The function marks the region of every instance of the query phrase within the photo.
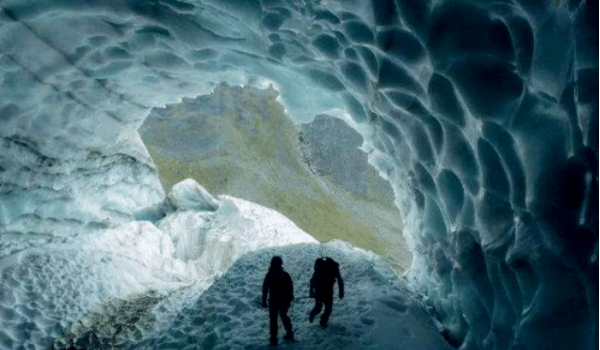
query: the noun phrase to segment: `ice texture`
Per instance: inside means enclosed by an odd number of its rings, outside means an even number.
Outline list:
[[[212,0],[190,1],[101,0],[92,2],[28,0],[4,0],[0,5],[0,248],[2,279],[0,346],[10,349],[46,341],[68,324],[106,300],[154,288],[168,290],[176,273],[193,271],[178,266],[203,255],[173,241],[199,243],[182,231],[169,235],[150,223],[172,227],[208,227],[207,219],[174,209],[176,205],[208,205],[217,216],[227,199],[200,198],[168,205],[154,166],[136,132],[150,109],[211,91],[220,82],[277,88],[290,118],[303,123],[322,113],[343,119],[364,137],[363,149],[394,190],[396,203],[404,218],[403,231],[414,257],[408,277],[451,344],[462,349],[598,349],[598,2],[591,0],[558,1],[383,0],[361,1]],[[141,253],[134,245],[154,241]],[[224,266],[218,261],[211,261],[213,270]]]

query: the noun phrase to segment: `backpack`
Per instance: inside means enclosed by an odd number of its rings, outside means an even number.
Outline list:
[[[328,290],[332,287],[335,282],[335,278],[339,273],[339,264],[329,257],[317,259],[315,263],[315,270],[314,279],[313,283],[318,290]]]

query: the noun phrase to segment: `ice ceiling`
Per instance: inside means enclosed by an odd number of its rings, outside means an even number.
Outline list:
[[[164,196],[155,168],[136,131],[151,108],[210,91],[219,82],[276,86],[289,115],[300,123],[324,112],[344,119],[363,135],[370,161],[393,186],[414,259],[409,278],[447,331],[447,337],[465,349],[537,349],[542,348],[597,349],[598,329],[598,1],[477,1],[409,0],[337,1],[245,0],[197,1],[159,0],[53,1],[7,0],[0,2],[0,230],[5,236],[18,233],[42,234],[56,226],[64,236],[83,227],[101,227],[115,221],[127,221],[137,209],[161,202]]]

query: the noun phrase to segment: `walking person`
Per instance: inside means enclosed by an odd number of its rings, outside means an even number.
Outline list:
[[[326,328],[332,310],[333,302],[333,286],[337,280],[339,291],[339,298],[343,300],[344,294],[344,284],[339,269],[339,264],[329,257],[316,259],[314,267],[314,273],[310,281],[310,297],[315,298],[315,306],[311,312],[308,321],[312,323],[317,314],[321,312],[323,305],[326,307],[321,317],[320,324],[321,327]]]
[[[290,341],[294,341],[291,321],[287,313],[294,296],[292,279],[288,273],[283,268],[283,262],[282,258],[278,256],[273,256],[269,270],[264,279],[262,290],[262,308],[269,307],[270,331],[270,342],[274,347],[278,342],[277,334],[278,328],[278,316],[280,316],[286,332],[283,340]],[[268,297],[268,305],[267,302],[267,295]]]

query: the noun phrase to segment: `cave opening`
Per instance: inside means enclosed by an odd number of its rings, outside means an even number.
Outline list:
[[[361,149],[363,142],[361,135],[341,119],[321,114],[309,122],[297,123],[287,114],[279,98],[279,92],[271,86],[265,89],[248,86],[231,86],[222,82],[209,94],[191,98],[184,98],[181,102],[152,110],[138,131],[157,167],[161,183],[167,192],[174,184],[192,177],[213,195],[225,194],[244,199],[278,211],[292,220],[302,229],[323,243],[337,238],[382,256],[400,276],[411,266],[411,254],[403,237],[402,219],[396,206],[392,187],[368,161],[368,155]]]
[[[389,182],[412,255],[407,281],[446,338],[465,349],[598,349],[598,2],[589,0],[553,2],[444,0],[440,1],[225,1],[217,0],[56,2],[5,0],[0,10],[0,271],[0,345],[5,348],[37,347],[39,341],[50,343],[66,328],[109,300],[161,290],[164,296],[203,273],[219,273],[242,252],[235,247],[261,245],[242,236],[235,246],[233,230],[254,234],[268,244],[273,232],[265,223],[276,218],[290,231],[294,228],[278,214],[229,197],[217,200],[189,181],[166,190],[138,132],[149,110],[211,92],[220,80],[241,87],[251,75],[274,81],[290,116],[309,130],[276,133],[287,147],[266,142],[250,122],[228,140],[252,161],[267,153],[285,161],[254,167],[252,183],[292,181],[280,164],[302,168],[327,196],[334,188],[320,184],[336,177],[335,171],[320,163],[319,142],[309,141],[314,115],[331,115],[339,119],[318,118],[313,123],[348,122],[363,138],[362,149],[382,177]],[[373,302],[395,316],[377,320],[362,303],[359,326],[378,328],[375,335],[397,334],[408,340],[411,335],[400,322],[407,304],[387,295]],[[220,233],[203,243],[214,249],[195,265],[173,257],[185,227]],[[228,319],[199,319],[192,307],[182,324],[202,325],[205,348],[218,347],[231,339],[211,327],[220,320],[225,334],[233,328]],[[265,264],[264,256],[252,255],[252,262],[243,261],[213,289],[223,292],[223,281],[248,282],[239,292],[253,290],[256,281],[244,280],[246,266]],[[175,304],[156,303],[162,330],[169,330],[179,313],[170,311],[197,297],[177,292]],[[366,267],[352,277],[366,277],[363,292],[374,286],[387,286],[386,274]],[[171,215],[160,228],[140,218],[158,208]],[[233,177],[196,170],[199,179],[233,184]],[[182,165],[170,164],[155,149],[157,163],[164,163],[163,182]],[[294,209],[295,198],[284,198],[268,188],[279,201],[268,206]],[[301,158],[277,153],[298,141]],[[254,132],[260,152],[240,143]],[[156,336],[165,344],[182,334],[177,330]],[[208,147],[216,140],[202,136],[197,149]],[[201,312],[213,313],[216,305],[199,303]],[[294,238],[306,243],[313,239],[296,230]],[[245,319],[251,326],[259,310],[250,310]],[[247,311],[251,300],[232,308]],[[346,208],[343,218],[361,216]],[[275,180],[268,178],[264,168],[273,169]],[[327,141],[344,145],[346,137]],[[340,182],[356,191],[357,183]],[[132,338],[143,333],[132,326]],[[277,235],[285,245],[294,240]],[[369,344],[388,338],[374,336]],[[140,304],[154,306],[153,298]],[[303,272],[311,266],[297,264]],[[331,210],[329,201],[320,206]]]

